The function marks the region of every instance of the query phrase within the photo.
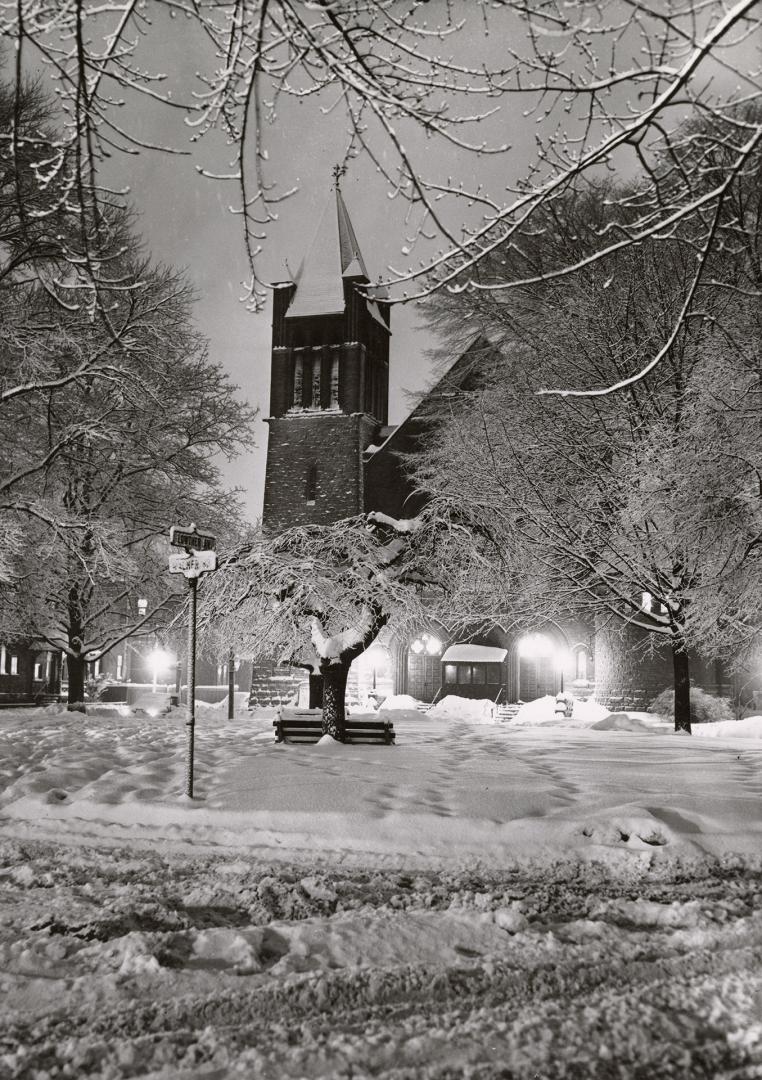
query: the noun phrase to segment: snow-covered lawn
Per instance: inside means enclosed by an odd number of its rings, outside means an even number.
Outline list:
[[[611,723],[597,706],[582,707],[570,721],[555,721],[548,701],[503,724],[485,723],[477,707],[443,716],[392,710],[398,742],[392,747],[275,745],[271,716],[224,718],[223,708],[199,710],[195,802],[182,799],[185,741],[182,713],[153,718],[97,709],[86,717],[52,711],[0,712],[0,842],[3,848],[0,992],[5,999],[0,1075],[12,1077],[366,1077],[423,1078],[762,1077],[762,720],[747,720],[710,738],[676,736],[651,716],[630,716]]]

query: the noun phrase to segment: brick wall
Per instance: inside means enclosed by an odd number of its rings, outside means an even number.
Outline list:
[[[293,525],[329,523],[363,511],[362,452],[375,436],[376,424],[364,414],[346,415],[326,413],[316,413],[270,419],[263,519],[264,526],[271,531],[280,531]],[[308,474],[312,466],[316,466],[314,502],[308,501]]]

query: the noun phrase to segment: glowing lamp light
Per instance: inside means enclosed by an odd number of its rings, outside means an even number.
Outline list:
[[[519,655],[526,658],[532,658],[549,657],[554,655],[556,651],[554,644],[551,638],[547,635],[539,633],[532,633],[521,638],[519,642]]]
[[[410,647],[413,652],[417,654],[421,654],[425,651],[428,655],[433,656],[439,655],[442,651],[443,643],[434,635],[423,633],[421,637],[413,641]]]
[[[159,648],[154,648],[149,655],[149,659],[154,669],[159,670],[163,670],[168,667],[172,659],[172,655],[168,652]]]
[[[174,658],[170,653],[157,647],[152,650],[149,654],[148,659],[151,665],[153,676],[153,692],[156,693],[158,677],[161,672],[165,672]]]

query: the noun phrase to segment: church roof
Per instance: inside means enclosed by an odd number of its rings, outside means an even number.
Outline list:
[[[479,333],[471,341],[465,350],[449,364],[436,382],[425,392],[412,410],[400,424],[381,429],[382,440],[380,445],[375,446],[370,454],[366,451],[369,459],[387,452],[410,452],[422,433],[427,428],[432,410],[439,398],[446,397],[461,390],[468,385],[474,374],[478,374],[483,366],[485,359],[493,353],[493,346],[485,336]]]
[[[344,279],[357,277],[369,280],[366,268],[352,224],[338,184],[335,185],[335,198],[327,202],[308,250],[296,275],[296,291],[286,316],[293,317],[343,313],[345,306]]]

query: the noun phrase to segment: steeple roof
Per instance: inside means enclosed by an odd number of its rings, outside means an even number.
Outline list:
[[[366,268],[350,218],[336,178],[335,198],[329,199],[323,211],[314,236],[296,275],[296,291],[286,317],[293,317],[343,313],[345,307],[344,280],[351,277],[369,280]]]

